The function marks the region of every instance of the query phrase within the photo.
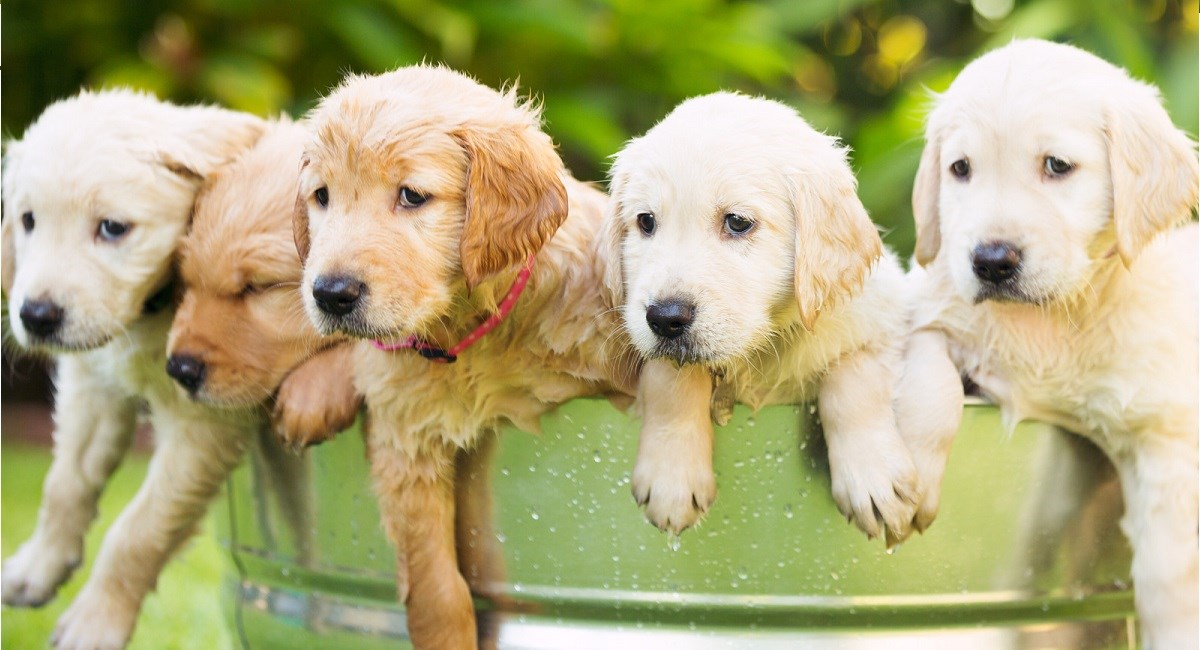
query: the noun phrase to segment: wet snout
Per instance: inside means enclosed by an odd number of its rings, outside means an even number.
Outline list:
[[[1023,251],[1010,241],[989,241],[976,246],[971,253],[972,272],[985,285],[997,286],[1016,281],[1021,268],[1023,257]]]
[[[65,319],[65,309],[53,301],[47,298],[32,300],[28,299],[23,302],[19,311],[19,316],[25,330],[31,335],[40,339],[51,339],[59,332]]]
[[[315,303],[322,312],[335,318],[342,318],[351,315],[359,306],[367,292],[367,285],[353,276],[337,274],[338,275],[321,275],[314,280],[312,287],[312,295]]]
[[[647,307],[646,318],[650,330],[659,338],[669,340],[676,339],[685,333],[694,322],[696,309],[693,302],[680,298],[671,298],[654,302]]]
[[[166,366],[167,373],[191,395],[195,396],[203,385],[207,374],[207,365],[198,357],[185,353],[177,353],[171,355],[168,359]]]

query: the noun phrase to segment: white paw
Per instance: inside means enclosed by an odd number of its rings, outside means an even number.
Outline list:
[[[903,540],[910,535],[919,497],[917,472],[908,451],[894,432],[875,433],[865,432],[850,434],[856,438],[853,449],[836,457],[831,453],[830,460],[833,497],[840,511],[871,539],[886,533],[889,544]]]
[[[644,506],[647,519],[658,528],[677,534],[698,522],[711,506],[716,497],[716,484],[710,462],[687,462],[661,454],[640,454],[632,477],[632,493],[638,504]]]
[[[126,646],[132,634],[138,612],[137,606],[128,604],[122,595],[104,593],[87,584],[67,610],[59,619],[51,639],[51,645],[57,650],[120,650]]]
[[[39,607],[52,600],[58,589],[80,564],[82,553],[79,549],[67,549],[59,545],[46,544],[33,537],[21,546],[16,553],[4,562],[2,572],[2,598],[5,605],[16,607]]]

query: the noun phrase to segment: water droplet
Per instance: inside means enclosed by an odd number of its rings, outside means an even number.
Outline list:
[[[536,521],[540,519],[540,514],[536,511],[531,511],[530,514],[530,518],[535,521]]]
[[[599,451],[600,450],[594,450],[593,460],[595,463],[599,463],[602,461],[602,457]]]
[[[517,592],[521,592],[523,590],[523,586],[519,583],[515,583],[513,586],[513,590]]]
[[[749,576],[748,571],[746,567],[743,566],[738,569],[737,575],[740,580],[746,580]]]
[[[680,535],[674,532],[668,532],[667,537],[668,548],[673,552],[677,552],[681,547],[681,539]]]
[[[791,519],[795,516],[791,505],[789,504],[785,506],[785,516],[787,519]]]
[[[746,419],[746,426],[749,427],[756,427],[756,423],[755,418],[751,417]]]
[[[836,581],[840,580],[840,575],[836,572],[832,572],[831,571],[830,576],[832,580]]]
[[[808,407],[808,411],[810,415],[815,414],[816,414],[817,410],[817,408],[816,404],[810,404]]]

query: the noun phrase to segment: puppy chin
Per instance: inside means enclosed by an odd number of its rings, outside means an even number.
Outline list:
[[[1053,296],[1042,292],[1034,292],[1017,281],[998,285],[986,284],[979,285],[973,298],[974,304],[981,304],[985,302],[1003,303],[1016,305],[1020,304],[1038,306],[1053,302]]]
[[[656,336],[652,338],[653,343],[648,347],[638,346],[640,352],[645,359],[667,359],[681,366],[686,365],[699,365],[712,368],[718,367],[737,357],[737,354],[729,354],[716,350],[690,335],[686,334],[674,339],[663,339]]]
[[[231,391],[213,390],[212,386],[206,384],[194,394],[190,394],[180,386],[179,391],[187,396],[191,401],[215,408],[232,410],[250,407],[258,404],[269,396],[265,392],[256,396],[255,391]]]
[[[65,334],[59,333],[46,337],[32,335],[26,331],[14,329],[14,338],[21,347],[31,352],[51,354],[64,354],[85,352],[101,348],[116,337],[112,334],[103,333]]]

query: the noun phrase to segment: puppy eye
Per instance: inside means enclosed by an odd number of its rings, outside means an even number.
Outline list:
[[[965,179],[969,177],[971,170],[969,162],[965,159],[961,159],[952,163],[950,167],[951,174],[960,179]]]
[[[24,212],[21,217],[21,222],[26,233],[32,232],[35,222],[34,214],[31,212]]]
[[[726,233],[737,236],[746,234],[755,225],[753,221],[735,213],[729,213],[724,216],[724,228]]]
[[[239,296],[244,298],[257,293],[263,289],[260,286],[253,283],[246,283],[239,292]]]
[[[656,219],[652,213],[644,212],[637,215],[637,222],[639,229],[644,235],[649,236],[653,234],[656,228]]]
[[[407,187],[401,187],[399,194],[399,204],[406,208],[415,208],[427,202],[429,197]]]
[[[317,204],[322,208],[327,208],[329,201],[329,195],[327,187],[323,186],[314,191],[313,197]]]
[[[125,223],[106,219],[100,222],[97,231],[97,236],[106,241],[115,241],[120,239],[126,235],[130,229],[130,225]]]
[[[1062,159],[1052,156],[1046,156],[1044,163],[1044,168],[1045,172],[1048,176],[1055,177],[1063,176],[1069,173],[1074,169],[1074,165]]]

